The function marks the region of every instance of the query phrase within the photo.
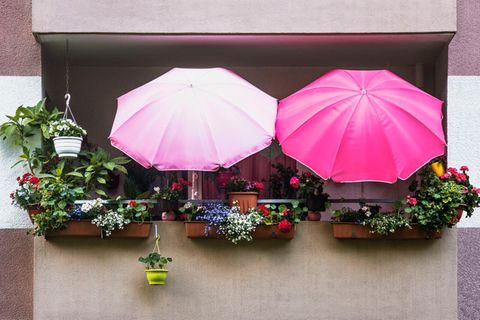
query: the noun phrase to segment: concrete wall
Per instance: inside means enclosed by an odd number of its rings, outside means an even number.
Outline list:
[[[33,0],[33,31],[39,33],[119,33],[123,32],[130,33],[378,33],[443,32],[456,30],[456,0],[363,0],[324,0],[320,1],[304,0],[245,0],[229,1],[207,0],[168,0],[164,1],[148,0],[126,0],[122,1],[108,0],[99,1],[95,0],[74,1],[52,0]]]
[[[449,144],[448,153],[449,163],[454,166],[465,164],[470,167],[472,180],[478,186],[480,182],[480,139],[479,134],[480,112],[480,33],[480,2],[476,0],[459,0],[457,6],[458,31],[449,46],[448,89],[448,140]],[[478,252],[478,245],[480,241],[480,210],[476,210],[472,219],[463,219],[458,226],[458,316],[460,320],[480,319],[480,304],[478,300],[480,293],[480,256]]]
[[[46,241],[42,238],[35,240],[35,284],[34,288],[35,319],[156,319],[215,319],[219,320],[282,319],[302,320],[317,319],[382,319],[430,319],[455,320],[457,315],[456,296],[456,229],[448,229],[441,240],[399,241],[340,241],[333,238],[330,225],[325,223],[304,222],[299,225],[296,238],[289,242],[269,240],[235,246],[227,241],[198,239],[192,240],[185,237],[183,224],[179,222],[160,222],[161,252],[175,259],[170,268],[167,286],[148,286],[142,266],[137,262],[137,257],[152,250],[153,240],[102,239],[61,239]]]
[[[16,176],[24,170],[19,167],[10,170],[10,166],[16,163],[19,150],[14,150],[2,141],[0,141],[0,163],[2,167],[0,171],[0,289],[0,320],[27,320],[33,318],[33,239],[26,234],[26,228],[30,228],[31,224],[26,213],[11,206],[9,194],[16,186]],[[7,120],[5,115],[12,114],[19,105],[26,104],[36,104],[41,98],[41,80],[40,45],[36,43],[31,31],[31,1],[25,0],[5,0],[0,5],[0,37],[1,41],[0,52],[0,124]]]

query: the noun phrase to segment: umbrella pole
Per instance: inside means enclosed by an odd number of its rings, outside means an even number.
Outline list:
[[[201,182],[201,178],[198,172],[196,171],[192,171],[191,174],[192,185],[191,189],[191,193],[190,198],[194,200],[201,199],[202,199],[202,189],[200,184]]]

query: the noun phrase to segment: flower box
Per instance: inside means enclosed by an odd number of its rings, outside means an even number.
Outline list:
[[[27,211],[30,219],[32,223],[34,223],[33,216],[40,214],[44,212],[44,208],[43,208],[39,205],[30,205],[27,207]]]
[[[441,238],[441,232],[429,233],[425,231],[417,224],[411,224],[412,229],[407,228],[403,228],[396,231],[396,232],[389,235],[380,235],[375,233],[371,233],[370,230],[371,230],[369,226],[364,226],[360,224],[341,222],[332,222],[333,233],[334,237],[338,239],[383,239],[387,240],[408,239],[436,239]]]
[[[286,240],[290,240],[294,238],[295,232],[294,228],[288,232],[281,232],[278,228],[278,224],[269,225],[258,225],[252,235],[253,240],[279,239]],[[217,229],[214,225],[209,228],[207,233],[205,233],[205,228],[207,224],[204,222],[185,222],[185,229],[187,237],[192,238],[201,238],[220,239],[224,239],[225,237],[217,233]]]
[[[45,235],[46,238],[67,237],[101,237],[101,229],[91,223],[91,220],[74,220],[66,223],[66,228],[52,231],[47,231]]]
[[[108,237],[111,238],[148,238],[150,235],[152,224],[151,222],[146,222],[142,223],[132,222],[125,226],[124,229],[120,230],[114,230],[110,236]]]
[[[228,202],[231,207],[235,201],[237,201],[239,206],[240,206],[240,211],[243,213],[247,212],[249,208],[257,208],[258,192],[229,192],[228,195]]]

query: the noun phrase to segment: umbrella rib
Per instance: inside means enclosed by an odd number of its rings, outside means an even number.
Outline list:
[[[381,130],[382,133],[384,137],[387,142],[388,147],[391,159],[394,161],[391,161],[395,164],[396,174],[397,178],[399,175],[399,170],[398,165],[392,149],[391,142],[388,137],[385,133],[384,130]],[[377,111],[375,107],[372,108],[378,121],[380,124],[382,123]],[[374,106],[374,105],[380,108],[381,108],[377,103],[373,102],[373,100],[367,95],[368,100],[369,100],[371,105]]]
[[[424,122],[418,120],[412,113],[408,111],[396,104],[381,97],[374,94],[371,95],[379,99],[390,105],[391,105],[407,114],[416,120],[429,131],[439,140],[443,143],[445,144],[445,140],[440,137],[433,131],[427,126],[426,126]]]
[[[202,88],[198,88],[198,87],[195,89],[203,91],[209,94],[217,97],[229,105],[233,106],[235,108],[241,112],[244,115],[255,123],[257,124],[257,126],[261,128],[266,134],[270,135],[270,134],[258,121],[258,120],[250,116],[250,114],[246,112],[240,107],[236,104],[215,93],[209,91]]]
[[[353,110],[350,115],[348,121],[346,121],[346,125],[344,130],[343,131],[342,136],[338,145],[335,155],[332,159],[333,159],[333,163],[332,163],[329,171],[332,178],[333,174],[333,170],[335,165],[335,162],[339,152],[344,140],[346,131],[350,124],[350,122],[357,109],[362,97],[360,97],[354,107]]]
[[[349,96],[347,97],[330,104],[326,106],[320,110],[317,111],[311,116],[304,121],[291,132],[288,136],[283,139],[283,141],[287,140],[289,137],[295,133],[302,127],[306,124],[314,117],[321,112],[322,112],[333,106],[334,106],[359,94],[355,94],[351,96]]]

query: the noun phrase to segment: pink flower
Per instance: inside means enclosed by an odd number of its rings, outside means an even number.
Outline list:
[[[14,194],[12,191],[10,194],[10,198],[13,199],[14,198]]]
[[[467,179],[466,175],[462,173],[458,174],[456,176],[457,181],[466,181]]]
[[[465,166],[465,165],[461,167],[460,170],[463,171],[469,171],[469,170],[468,166]]]
[[[410,205],[416,205],[417,203],[417,199],[414,197],[407,196],[407,203]]]
[[[255,182],[254,184],[255,188],[259,190],[263,190],[264,188],[264,184],[260,182]]]
[[[440,179],[443,179],[444,180],[449,178],[450,176],[450,174],[446,173],[442,175],[441,174]]]
[[[286,216],[290,213],[289,212],[288,208],[286,209],[282,212],[282,216]]]
[[[291,231],[293,226],[288,220],[282,220],[278,225],[278,229],[282,232],[286,233]]]
[[[452,167],[449,167],[447,170],[448,172],[453,173],[453,174],[458,173],[457,169]]]
[[[298,189],[300,184],[300,180],[295,176],[293,176],[290,180],[290,184],[293,188]]]

